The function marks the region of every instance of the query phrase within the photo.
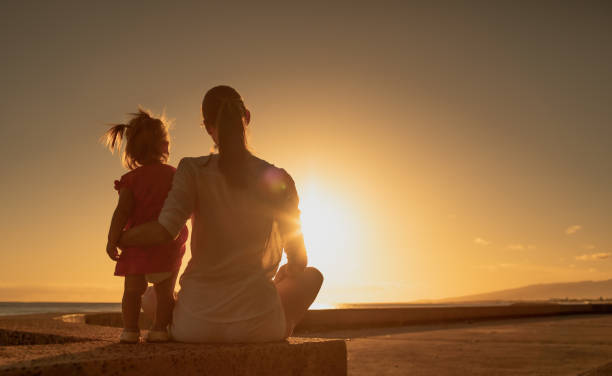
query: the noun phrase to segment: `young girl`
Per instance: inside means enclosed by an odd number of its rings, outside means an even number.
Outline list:
[[[121,335],[120,342],[129,343],[139,342],[140,336],[138,321],[141,305],[141,298],[149,282],[153,283],[158,304],[153,325],[147,336],[147,341],[160,342],[168,340],[167,326],[171,321],[174,302],[174,289],[177,276],[185,250],[185,244],[188,232],[184,226],[175,240],[153,247],[138,247],[124,248],[120,254],[117,249],[117,244],[123,230],[157,219],[172,184],[175,168],[166,164],[169,156],[169,138],[167,125],[161,120],[153,117],[146,111],[139,109],[127,124],[119,124],[114,126],[105,133],[103,140],[112,153],[120,148],[122,139],[126,141],[122,157],[123,165],[130,170],[115,182],[115,188],[119,193],[119,200],[111,221],[106,250],[110,258],[116,262],[115,275],[125,277],[122,307],[124,330]]]

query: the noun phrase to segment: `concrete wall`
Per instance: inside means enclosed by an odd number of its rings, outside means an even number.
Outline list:
[[[577,314],[612,313],[612,305],[606,304],[525,304],[518,303],[513,305],[501,306],[430,307],[406,308],[339,309],[317,310],[309,310],[300,324],[296,327],[296,333],[307,332],[368,327],[397,326],[419,324],[511,318],[546,316]],[[87,324],[118,327],[122,327],[121,313],[93,313],[82,315],[78,318],[70,317],[66,320],[81,320]],[[141,327],[146,328],[149,324],[141,317]]]
[[[510,318],[531,317],[576,314],[612,313],[612,305],[604,304],[574,304],[570,305],[550,304],[519,304],[500,306],[433,307],[368,309],[315,310],[309,311],[295,331],[315,331],[331,329],[344,329],[365,327],[396,326],[420,324]]]

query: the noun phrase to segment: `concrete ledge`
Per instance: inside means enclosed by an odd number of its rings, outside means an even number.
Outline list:
[[[68,336],[64,336],[48,333],[40,333],[15,330],[10,330],[0,329],[0,346],[18,346],[40,344],[51,344],[66,343],[79,342],[84,340],[77,338]]]
[[[285,342],[260,344],[216,345],[200,345],[175,343],[157,344],[122,345],[117,343],[121,324],[121,316],[117,313],[37,315],[6,318],[0,317],[0,375],[98,375],[103,374],[150,375],[285,375],[345,375],[347,371],[347,353],[345,341],[293,338]],[[309,311],[297,330],[304,332],[357,328],[364,328],[505,319],[515,318],[612,313],[612,304],[516,304],[508,306],[419,307],[409,308],[321,310]],[[601,374],[609,371],[610,366],[606,365],[593,374]]]
[[[419,307],[409,308],[338,309],[322,310],[314,310],[308,311],[304,318],[296,328],[296,332],[313,332],[330,330],[412,325],[469,321],[533,317],[581,314],[593,314],[612,313],[612,304],[545,304],[518,303],[513,305],[499,306]]]
[[[127,345],[95,342],[77,345],[54,345],[37,348],[20,346],[19,353],[8,351],[2,351],[5,364],[7,355],[15,361],[0,366],[0,373],[7,376],[20,375],[105,375],[110,374],[133,375],[308,375],[346,375],[346,349],[344,341],[334,340],[295,340],[279,343],[228,345],[202,345],[173,343],[165,344]]]
[[[80,322],[86,315],[63,316],[68,322],[44,315],[0,319],[0,334],[4,341],[0,346],[0,374],[8,376],[19,375],[165,375],[338,375],[347,375],[347,360],[346,343],[342,340],[291,338],[287,341],[257,344],[187,344],[177,343],[128,345],[116,343],[122,329],[118,328],[90,325]],[[16,343],[23,339],[24,343]]]
[[[544,303],[517,303],[512,305],[498,306],[420,307],[399,308],[345,309],[309,310],[296,328],[295,333],[321,332],[331,330],[398,326],[487,320],[579,314],[593,314],[612,313],[612,304],[566,304]],[[122,318],[120,312],[106,312],[104,313],[91,313],[64,315],[58,318],[68,322],[115,327],[122,327]],[[140,327],[148,327],[152,324],[141,315]]]

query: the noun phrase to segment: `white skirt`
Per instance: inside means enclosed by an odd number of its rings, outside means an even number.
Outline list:
[[[211,322],[195,318],[187,312],[176,306],[173,315],[173,321],[170,327],[170,332],[173,340],[180,342],[201,343],[241,343],[262,342],[283,341],[286,337],[286,321],[284,311],[279,299],[278,304],[274,310],[260,316],[241,321],[231,322]]]

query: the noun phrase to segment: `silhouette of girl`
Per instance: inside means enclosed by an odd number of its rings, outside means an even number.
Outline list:
[[[169,137],[166,124],[160,119],[155,118],[145,111],[140,109],[127,124],[117,124],[107,131],[103,139],[111,151],[120,148],[122,139],[126,140],[123,155],[123,165],[131,170],[122,176],[119,181],[115,181],[115,188],[120,195],[111,222],[106,250],[110,258],[116,262],[115,275],[125,277],[122,305],[124,328],[120,338],[120,342],[133,343],[139,342],[140,336],[138,321],[141,305],[141,298],[149,282],[153,283],[158,304],[152,329],[148,333],[147,341],[168,341],[166,328],[171,320],[174,303],[173,294],[177,276],[185,250],[185,244],[188,235],[187,228],[183,225],[176,229],[176,236],[172,242],[154,247],[134,247],[124,248],[120,256],[117,250],[117,242],[123,230],[154,220],[158,217],[171,186],[176,169],[166,164],[169,156]]]

